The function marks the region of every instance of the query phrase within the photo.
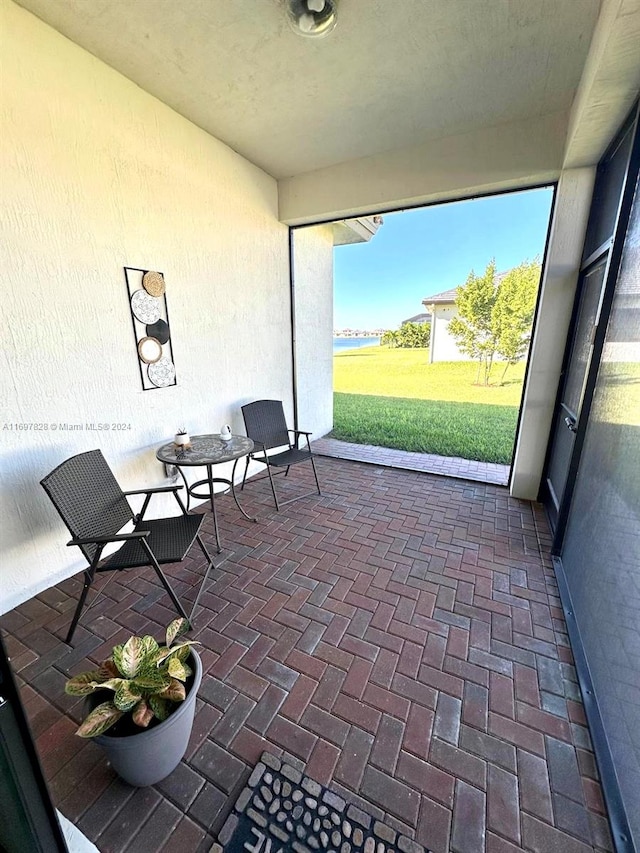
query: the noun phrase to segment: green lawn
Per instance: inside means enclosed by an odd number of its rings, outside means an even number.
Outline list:
[[[344,352],[334,356],[334,428],[330,436],[344,441],[492,462],[510,463],[511,459],[525,366],[524,362],[508,369],[504,385],[499,384],[504,365],[496,365],[492,379],[496,384],[487,387],[475,385],[476,365],[468,362],[428,363],[428,349],[391,349],[375,346]]]

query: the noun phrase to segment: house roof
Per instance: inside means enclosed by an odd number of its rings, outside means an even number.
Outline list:
[[[425,323],[431,321],[431,314],[428,312],[423,312],[402,321],[402,324],[407,323]]]
[[[427,306],[434,304],[454,303],[456,299],[456,292],[457,288],[453,288],[446,291],[427,297],[421,301],[423,305]]]
[[[421,303],[427,307],[433,304],[445,304],[456,303],[457,288],[453,288],[431,296],[425,297]],[[495,285],[498,285],[510,270],[495,273],[494,280]]]
[[[344,220],[340,220],[332,223],[332,227],[334,246],[368,242],[377,232],[379,228],[383,223],[383,216],[371,216]]]
[[[607,12],[607,0],[564,0],[554,3],[552,15],[547,0],[528,0],[524,12],[517,4],[506,13],[497,0],[450,0],[446,3],[421,0],[351,0],[339,3],[336,30],[324,39],[303,39],[288,26],[284,0],[261,2],[212,2],[208,0],[18,0],[19,4],[200,127],[276,178],[288,178],[379,155],[395,157],[425,143],[553,116],[558,145],[557,169],[561,167],[565,141],[579,147],[582,161],[594,163],[630,106],[637,83],[638,59],[634,17],[627,13],[624,27],[618,24],[624,8]],[[595,46],[601,22],[606,30]],[[598,61],[586,63],[591,50]]]

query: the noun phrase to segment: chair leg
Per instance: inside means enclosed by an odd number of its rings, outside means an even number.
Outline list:
[[[86,600],[89,589],[93,583],[95,572],[95,568],[85,570],[85,578],[84,583],[73,618],[66,637],[65,642],[70,644]]]
[[[211,557],[208,552],[206,547],[199,533],[196,538],[200,547],[206,558],[208,564],[191,610],[191,616],[189,619],[190,624],[193,628],[192,618],[198,603],[200,597],[203,591],[210,572],[214,565]]]
[[[317,488],[318,494],[321,495],[321,492],[318,479],[316,468],[313,456],[310,457],[314,475]]]
[[[188,616],[174,592],[149,546],[145,539],[141,539],[141,543],[147,552],[150,561],[150,565],[153,567],[161,582],[172,601],[178,613],[191,624]]]
[[[273,477],[271,473],[271,466],[267,464],[267,470],[270,481],[272,491],[277,512],[279,510],[279,504],[278,499],[276,493]]]
[[[160,567],[157,561],[153,567],[160,580],[171,599],[178,613],[188,621],[190,621],[185,611],[163,572]]]
[[[202,538],[199,533],[196,538],[196,539],[209,565],[212,566],[213,564],[213,559],[210,555]]]

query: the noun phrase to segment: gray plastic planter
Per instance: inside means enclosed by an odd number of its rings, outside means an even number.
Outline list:
[[[152,785],[168,776],[178,765],[185,753],[190,735],[194,717],[196,698],[202,678],[202,663],[198,654],[192,647],[189,662],[192,666],[194,673],[193,683],[184,701],[166,720],[153,728],[127,737],[112,737],[105,734],[92,739],[101,746],[114,769],[123,780],[134,786],[140,787]]]

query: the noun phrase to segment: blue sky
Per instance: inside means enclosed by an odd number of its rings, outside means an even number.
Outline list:
[[[425,310],[421,303],[423,298],[463,284],[472,268],[476,274],[482,273],[490,260],[495,257],[498,272],[538,256],[542,259],[552,198],[552,188],[543,188],[383,215],[384,223],[369,243],[336,247],[334,254],[334,329],[357,328],[361,329],[398,328],[402,321]]]

